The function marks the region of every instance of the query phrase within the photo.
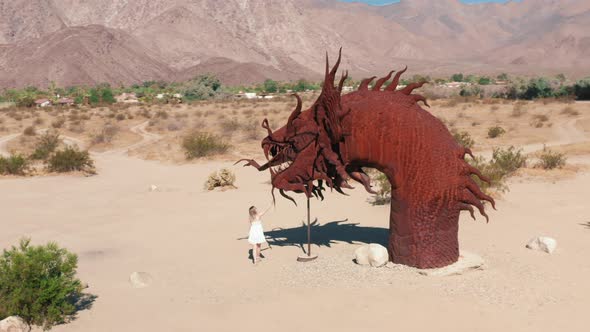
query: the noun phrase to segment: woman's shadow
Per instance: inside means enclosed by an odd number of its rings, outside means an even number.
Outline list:
[[[348,219],[329,222],[325,224],[320,224],[316,218],[311,224],[311,244],[318,246],[322,246],[331,247],[331,245],[338,242],[353,243],[377,243],[386,246],[387,244],[389,229],[378,227],[359,226],[359,223],[348,223]],[[281,247],[286,246],[298,246],[305,252],[307,241],[307,225],[303,222],[300,227],[286,228],[275,228],[265,233],[269,247],[277,246]],[[252,251],[250,248],[249,253],[249,259],[252,259]],[[247,239],[247,237],[237,239],[242,240]]]

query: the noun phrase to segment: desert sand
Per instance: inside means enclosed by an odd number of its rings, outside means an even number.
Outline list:
[[[296,262],[306,235],[301,223],[306,219],[304,198],[298,197],[298,207],[281,198],[263,222],[271,246],[262,253],[267,257],[255,267],[249,259],[247,207],[268,205],[271,200],[268,174],[231,164],[234,157],[180,164],[143,160],[120,148],[113,153],[94,153],[98,176],[54,175],[0,179],[1,224],[0,247],[6,248],[29,236],[36,245],[53,240],[79,255],[79,278],[90,286],[84,291],[97,297],[89,310],[82,310],[73,322],[55,327],[53,331],[361,331],[410,329],[416,331],[585,331],[590,297],[590,212],[587,204],[590,193],[590,155],[579,152],[567,160],[578,169],[570,174],[545,172],[543,176],[525,174],[509,180],[510,191],[497,200],[497,211],[489,209],[490,221],[487,225],[483,217],[474,222],[467,214],[460,217],[460,247],[484,257],[485,269],[447,277],[426,277],[407,267],[371,268],[353,264],[353,251],[363,243],[387,241],[389,206],[371,206],[370,197],[359,185],[346,196],[328,192],[325,202],[311,201],[312,217],[318,220],[311,233],[316,243],[311,250],[320,256],[316,261],[305,263]],[[545,143],[559,149],[571,145],[588,146],[588,122],[585,114],[575,119],[555,114],[551,128],[533,129],[525,120],[519,139],[527,152],[533,152]],[[202,188],[208,174],[224,166],[236,171],[236,190],[207,192]],[[559,248],[551,255],[524,248],[529,239],[542,235],[555,237]],[[157,140],[139,120],[128,124],[143,140],[133,140],[133,151],[145,149]],[[133,288],[129,282],[131,272],[148,272],[154,280],[147,288]],[[546,140],[526,141],[531,130],[547,130]],[[6,133],[0,140],[4,146],[13,138]],[[485,143],[478,153],[485,154],[490,149]],[[460,116],[466,128],[473,121]],[[158,186],[156,191],[148,190],[151,184]],[[511,141],[510,134],[501,140]]]

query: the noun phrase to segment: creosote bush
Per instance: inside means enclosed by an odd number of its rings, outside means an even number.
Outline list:
[[[60,143],[59,134],[60,133],[48,131],[38,137],[35,148],[34,152],[31,154],[30,158],[36,160],[46,160],[52,152],[53,153]]]
[[[488,138],[496,138],[506,133],[505,129],[499,126],[493,126],[495,127],[490,127],[488,130]]]
[[[47,169],[52,172],[57,172],[59,173],[75,171],[82,171],[91,174],[95,174],[94,161],[91,159],[88,151],[81,151],[76,147],[72,147],[68,146],[62,150],[55,152],[47,161]]]
[[[53,243],[42,246],[32,246],[29,239],[22,239],[18,247],[13,246],[10,250],[4,250],[0,260],[0,320],[10,316],[19,316],[30,326],[34,325],[41,326],[44,330],[48,330],[55,325],[68,322],[75,315],[77,302],[82,296],[82,282],[76,278],[77,256]]]
[[[230,148],[230,144],[226,143],[221,137],[205,132],[193,132],[184,137],[182,144],[187,159],[191,159],[218,154],[225,153]]]
[[[545,147],[539,156],[539,161],[536,166],[544,169],[548,170],[556,168],[562,168],[566,163],[566,159],[565,154],[552,151]]]
[[[378,193],[374,196],[372,204],[375,205],[383,205],[387,204],[391,202],[391,185],[388,178],[384,173],[375,170],[370,173],[373,173],[372,180],[378,187],[373,189]]]
[[[506,179],[520,168],[525,167],[527,159],[523,154],[521,149],[517,149],[513,146],[510,147],[505,149],[497,148],[493,150],[492,158],[490,161],[486,161],[483,157],[477,155],[475,159],[467,159],[467,162],[476,168],[479,169],[482,174],[490,180],[490,184],[481,180],[476,176],[471,176],[484,192],[489,193],[491,188],[503,193],[509,189],[505,184]]]
[[[465,147],[470,149],[475,145],[475,141],[474,141],[468,131],[459,131],[455,129],[454,128],[451,132],[456,142],[461,145]]]
[[[0,156],[0,174],[5,175],[25,175],[26,171],[28,170],[29,162],[26,157],[19,154],[14,154],[8,157]]]
[[[35,136],[36,134],[36,130],[34,126],[29,126],[24,129],[23,134],[27,136]]]
[[[205,183],[205,188],[210,191],[218,187],[225,188],[235,188],[234,184],[236,178],[234,173],[230,169],[224,168],[220,170],[209,175],[208,179]]]

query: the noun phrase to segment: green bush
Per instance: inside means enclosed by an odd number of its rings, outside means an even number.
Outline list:
[[[9,157],[0,156],[0,174],[5,175],[24,175],[28,169],[29,161],[23,156],[19,154],[14,154]]]
[[[537,166],[547,170],[557,168],[562,168],[566,163],[566,159],[565,154],[552,151],[545,147],[539,156],[539,161]]]
[[[46,160],[52,152],[53,153],[60,143],[59,134],[60,133],[47,131],[42,136],[38,137],[34,152],[31,154],[30,158],[36,160]]]
[[[475,141],[474,141],[468,131],[458,131],[454,128],[451,132],[456,142],[461,145],[465,147],[470,149],[475,145]]]
[[[373,180],[377,186],[376,192],[377,192],[372,203],[374,205],[383,205],[387,204],[391,202],[391,185],[389,180],[385,174],[381,172],[376,172],[376,174],[373,178]]]
[[[184,148],[187,159],[192,159],[216,154],[225,153],[231,146],[220,137],[209,133],[194,132],[184,137],[182,144],[183,149]]]
[[[495,127],[490,127],[488,130],[488,138],[496,138],[506,133],[506,132],[503,128],[498,126],[493,126]]]
[[[494,148],[491,160],[487,161],[483,157],[478,156],[474,159],[469,159],[467,162],[476,168],[486,177],[490,180],[489,184],[483,181],[473,174],[472,178],[484,192],[489,193],[492,188],[497,191],[504,192],[508,190],[508,188],[505,184],[505,180],[517,170],[525,166],[527,159],[522,153],[521,149],[517,150],[513,145],[506,149]]]
[[[94,163],[90,156],[88,151],[81,151],[77,148],[68,146],[62,150],[58,151],[47,160],[47,167],[50,172],[60,172],[83,171],[87,173],[94,174],[95,172]]]
[[[49,243],[44,246],[30,246],[30,239],[22,239],[19,246],[8,250],[4,250],[0,260],[0,320],[9,316],[20,316],[29,326],[34,325],[42,326],[44,330],[49,330],[52,326],[67,322],[75,315],[77,299],[81,299],[82,283],[76,278],[77,256],[59,247],[54,243]]]

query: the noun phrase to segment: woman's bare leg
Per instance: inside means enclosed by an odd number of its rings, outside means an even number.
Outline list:
[[[252,247],[252,251],[253,263],[256,264],[258,259],[257,250],[257,246],[255,243]]]
[[[262,258],[261,255],[261,244],[257,244],[256,247],[257,245],[258,258]]]

